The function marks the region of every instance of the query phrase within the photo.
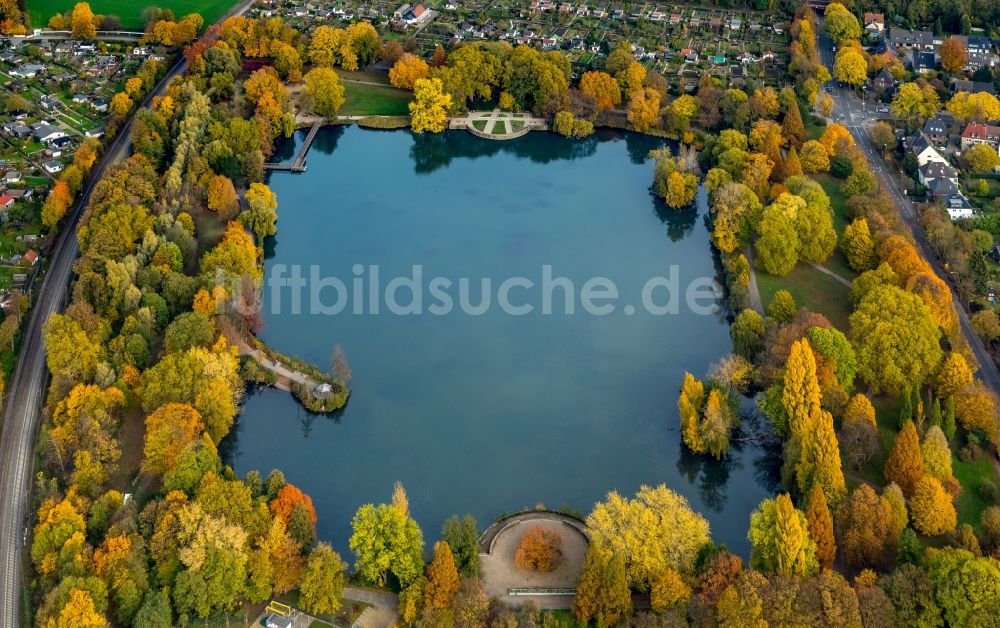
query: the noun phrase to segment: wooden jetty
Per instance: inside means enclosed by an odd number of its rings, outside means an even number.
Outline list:
[[[280,171],[298,173],[305,172],[306,168],[306,156],[319,130],[323,125],[323,121],[316,121],[312,126],[303,144],[300,148],[294,159],[291,163],[264,163],[264,169],[270,171]]]

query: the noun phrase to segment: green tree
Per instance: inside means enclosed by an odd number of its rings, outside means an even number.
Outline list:
[[[788,494],[780,494],[775,500],[766,500],[752,513],[748,537],[752,543],[751,562],[754,567],[763,571],[789,575],[806,576],[815,573],[818,568],[815,543],[808,534],[808,525],[805,515],[794,507]]]
[[[164,341],[166,350],[170,352],[185,351],[194,346],[207,347],[212,345],[214,338],[214,326],[211,321],[202,314],[197,312],[186,312],[179,315],[166,329]]]
[[[779,276],[787,275],[794,267],[798,260],[801,245],[795,225],[795,217],[798,211],[805,207],[805,201],[799,197],[783,193],[779,199],[764,209],[758,229],[759,237],[755,245],[763,266],[768,273]]]
[[[734,352],[748,359],[754,358],[761,348],[765,331],[765,323],[763,318],[754,310],[747,308],[740,312],[735,319],[730,329],[733,344]]]
[[[926,560],[928,576],[935,586],[936,599],[943,612],[944,618],[950,626],[968,626],[972,628],[983,628],[995,624],[997,611],[1000,607],[1000,561],[994,558],[978,558],[968,551],[957,549],[929,549]]]
[[[797,309],[793,296],[786,290],[778,290],[767,307],[767,315],[776,321],[784,323],[789,321],[795,316]]]
[[[859,373],[875,392],[888,391],[898,394],[908,386],[917,385],[925,381],[940,361],[942,353],[938,340],[940,332],[927,307],[919,296],[892,285],[881,285],[873,288],[864,296],[850,319],[858,359]]]
[[[253,182],[245,194],[248,209],[240,215],[241,221],[254,232],[259,239],[274,235],[277,231],[276,223],[277,219],[277,197],[266,184]]]
[[[404,587],[419,576],[423,565],[423,539],[421,531],[414,520],[390,504],[365,504],[357,511],[352,522],[353,532],[348,544],[356,556],[355,570],[362,579],[381,585],[385,583],[387,575],[392,573]]]
[[[478,573],[478,559],[479,555],[477,526],[474,518],[470,514],[460,518],[456,515],[452,515],[444,522],[442,530],[442,537],[451,549],[459,572],[464,575],[473,575]]]
[[[339,610],[344,589],[346,565],[335,551],[326,543],[319,543],[310,553],[301,580],[299,602],[305,612],[316,614],[330,614]]]

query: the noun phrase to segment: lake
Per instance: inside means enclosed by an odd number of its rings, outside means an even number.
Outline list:
[[[278,235],[266,242],[261,338],[279,350],[329,369],[334,345],[342,345],[353,372],[348,406],[334,416],[308,414],[289,394],[274,390],[250,391],[222,454],[238,473],[277,468],[312,497],[319,516],[318,535],[346,554],[352,514],[364,503],[388,501],[395,480],[404,482],[412,511],[430,546],[448,515],[471,513],[483,528],[500,514],[539,504],[587,512],[612,489],[631,496],[642,484],[667,483],[710,520],[714,540],[746,556],[749,513],[777,487],[773,456],[749,443],[733,450],[723,463],[691,454],[680,444],[676,398],[684,371],[703,377],[711,364],[732,350],[724,311],[697,314],[684,300],[686,287],[700,281],[698,310],[719,309],[722,299],[703,290],[717,272],[709,244],[703,191],[696,210],[671,211],[650,193],[653,165],[647,154],[663,142],[637,134],[602,132],[580,141],[537,132],[510,142],[491,142],[457,130],[434,136],[330,126],[319,133],[308,156],[306,174],[271,174],[268,183],[279,199]],[[433,277],[450,287],[451,312],[428,290]],[[290,160],[305,134],[300,132],[276,149],[275,159]],[[293,275],[297,267],[306,284],[300,293],[273,280]],[[397,279],[392,299],[379,297],[396,276],[413,278],[415,265],[423,275],[412,284]],[[681,302],[677,313],[653,312],[652,307],[668,310],[668,290]],[[584,300],[584,293],[606,297],[612,281],[619,297]]]

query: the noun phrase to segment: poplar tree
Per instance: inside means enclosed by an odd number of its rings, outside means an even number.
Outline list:
[[[784,173],[786,177],[801,176],[803,172],[800,160],[794,144],[789,150],[788,154],[784,162]]]
[[[698,430],[698,417],[703,404],[705,396],[703,383],[695,378],[691,373],[685,373],[678,402],[682,440],[692,451],[699,452],[704,451],[704,445],[701,440]]]
[[[424,589],[424,604],[426,608],[435,609],[444,609],[450,606],[460,586],[460,580],[449,545],[443,541],[438,541],[434,547],[434,557],[427,569],[427,582]]]
[[[892,449],[884,467],[884,475],[886,480],[898,484],[906,496],[912,497],[917,484],[923,474],[923,466],[919,440],[915,425],[912,420],[907,420],[897,436]]]
[[[754,567],[762,571],[804,576],[814,574],[818,567],[816,556],[816,545],[809,536],[808,525],[805,515],[795,508],[788,494],[781,494],[776,499],[763,501],[757,510],[752,513],[748,537],[752,544],[751,561]]]
[[[816,545],[816,557],[823,568],[831,568],[836,554],[836,543],[834,535],[832,519],[824,493],[818,485],[814,485],[810,492],[805,514],[808,524],[809,535]]]
[[[800,339],[792,345],[786,365],[782,401],[788,417],[788,428],[791,435],[800,435],[808,429],[810,419],[820,407],[821,393],[817,378],[815,358],[807,339]]]
[[[814,485],[820,486],[829,504],[838,504],[847,492],[841,465],[841,459],[839,446],[834,429],[832,415],[816,406],[808,428],[801,435],[801,453],[796,465],[796,476],[801,495],[808,495]]]
[[[914,527],[925,535],[938,535],[953,531],[957,523],[957,515],[951,496],[937,479],[930,475],[925,475],[917,481],[910,503]]]

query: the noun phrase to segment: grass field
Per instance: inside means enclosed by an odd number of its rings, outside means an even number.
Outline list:
[[[340,111],[340,115],[385,115],[394,116],[409,115],[408,104],[413,96],[410,92],[387,86],[362,83],[345,82],[346,101]]]
[[[959,524],[966,523],[978,528],[982,512],[989,504],[979,493],[976,489],[980,481],[987,480],[998,483],[996,470],[986,454],[982,460],[974,463],[964,463],[954,454],[952,463],[953,474],[959,481],[963,488],[955,502]]]
[[[201,13],[206,25],[213,23],[230,8],[236,4],[235,0],[89,0],[93,13],[103,15],[114,15],[120,18],[123,28],[129,30],[143,30],[145,26],[142,15],[144,10],[149,7],[156,7],[172,10],[178,18],[190,13]],[[66,13],[72,10],[78,0],[27,0],[33,26],[39,28],[47,26],[48,21],[55,13]]]
[[[791,293],[797,305],[826,316],[834,326],[846,333],[849,327],[848,319],[850,312],[850,290],[832,277],[805,263],[799,263],[793,271],[784,277],[777,277],[759,269],[756,270],[756,277],[763,304],[766,308],[778,290],[784,289]]]

